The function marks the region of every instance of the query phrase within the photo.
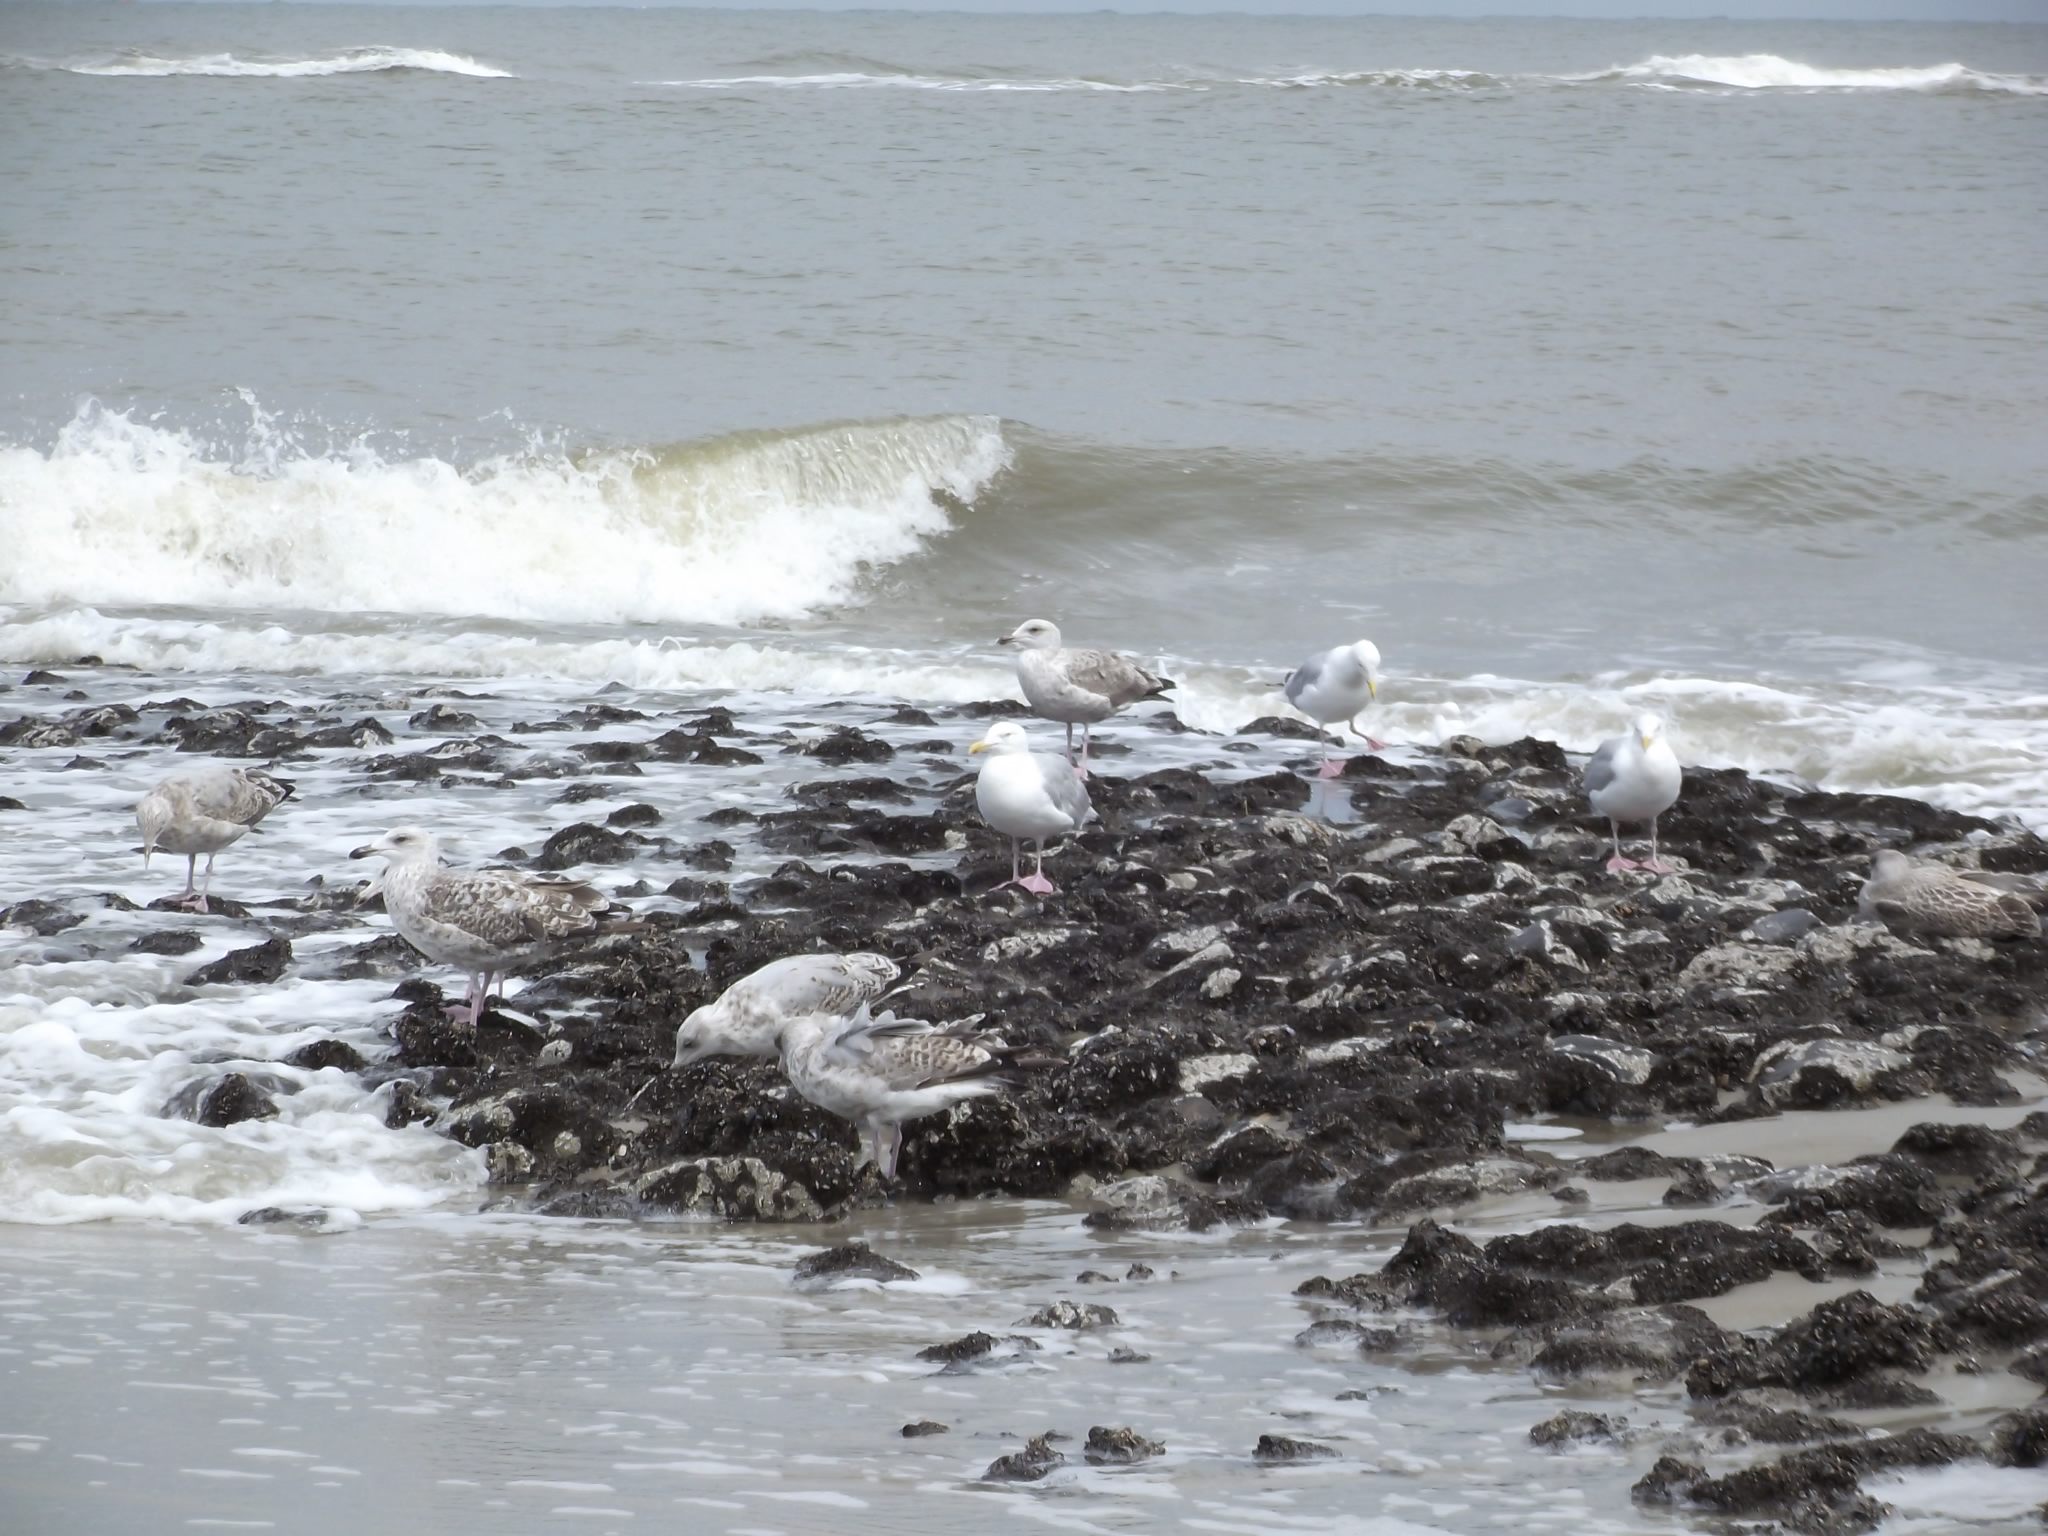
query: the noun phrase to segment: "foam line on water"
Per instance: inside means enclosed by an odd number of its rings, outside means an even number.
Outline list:
[[[731,623],[798,618],[853,599],[866,572],[906,559],[953,525],[941,499],[967,503],[1010,461],[998,420],[972,416],[852,423],[643,449],[568,454],[536,450],[494,457],[467,469],[433,456],[388,460],[363,447],[314,453],[280,439],[259,414],[252,442],[238,455],[90,405],[61,431],[47,453],[24,445],[0,450],[0,603],[165,604],[208,610],[461,613],[530,621]]]
[[[20,60],[11,62],[87,76],[112,77],[314,78],[395,71],[412,71],[486,79],[518,78],[510,72],[465,56],[440,50],[374,45],[314,57],[252,58],[225,53],[185,56],[159,56],[126,49],[111,58],[49,65]]]

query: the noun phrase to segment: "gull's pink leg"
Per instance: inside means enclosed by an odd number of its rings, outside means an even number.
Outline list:
[[[1034,871],[1032,875],[1018,879],[1014,882],[1022,888],[1040,897],[1053,894],[1057,887],[1042,873],[1043,839],[1039,839],[1034,841]]]
[[[1653,817],[1651,821],[1651,858],[1638,866],[1648,871],[1658,874],[1669,874],[1675,872],[1673,866],[1661,860],[1658,854],[1658,839],[1657,818]]]
[[[1614,850],[1613,855],[1605,866],[1607,872],[1616,873],[1639,867],[1635,861],[1625,858],[1621,852],[1621,842],[1618,822],[1610,817],[1610,826]]]
[[[205,914],[209,912],[209,906],[204,889],[195,889],[196,855],[188,855],[188,876],[185,889],[180,898],[178,904],[196,913]],[[211,860],[210,855],[207,884],[210,885]]]
[[[1076,763],[1073,740],[1073,722],[1069,721],[1065,725],[1066,741],[1065,754],[1070,764]]]
[[[1324,780],[1331,780],[1342,776],[1345,765],[1345,760],[1326,756],[1317,778]]]

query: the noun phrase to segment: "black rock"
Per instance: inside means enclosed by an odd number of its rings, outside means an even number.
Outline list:
[[[541,852],[533,861],[534,867],[547,871],[561,871],[580,864],[618,864],[633,858],[639,839],[589,823],[575,823],[550,835]]]
[[[1253,1453],[1254,1459],[1262,1463],[1275,1464],[1334,1458],[1340,1455],[1334,1448],[1315,1442],[1280,1435],[1262,1434]]]
[[[188,927],[156,930],[136,938],[129,946],[130,951],[171,956],[188,954],[204,945],[204,936],[196,930]]]
[[[1560,1448],[1575,1442],[1590,1441],[1624,1443],[1630,1438],[1626,1418],[1575,1410],[1565,1410],[1529,1429],[1529,1439],[1534,1444]]]
[[[82,923],[83,917],[58,903],[38,898],[32,898],[0,911],[0,927],[20,927],[29,929],[41,936],[48,937]]]
[[[984,1480],[1016,1482],[1041,1480],[1049,1472],[1066,1461],[1064,1455],[1049,1445],[1050,1434],[1032,1438],[1021,1451],[1004,1456],[991,1463],[984,1475]]]
[[[1116,1312],[1107,1306],[1060,1300],[1038,1309],[1020,1321],[1019,1326],[1048,1329],[1085,1330],[1120,1326]]]
[[[191,1118],[204,1127],[220,1128],[250,1120],[275,1118],[279,1112],[276,1101],[241,1073],[228,1073],[205,1088],[196,1100]]]
[[[921,1360],[951,1364],[985,1357],[995,1349],[1000,1341],[994,1336],[983,1331],[975,1331],[949,1343],[931,1346],[919,1351],[916,1357]]]
[[[903,1438],[922,1438],[949,1433],[951,1429],[946,1424],[931,1420],[921,1420],[902,1425],[901,1434]]]
[[[657,825],[662,819],[661,813],[655,806],[642,802],[637,802],[613,811],[606,818],[606,826],[618,828],[633,828]]]
[[[1113,1428],[1098,1425],[1090,1428],[1084,1447],[1084,1458],[1091,1465],[1129,1465],[1165,1454],[1166,1447],[1163,1442],[1150,1440],[1127,1427]]]
[[[273,937],[257,945],[229,952],[217,960],[199,968],[186,977],[186,984],[192,986],[228,984],[268,984],[280,979],[293,962],[293,954],[289,942],[281,937]]]
[[[310,1071],[336,1068],[346,1072],[360,1072],[366,1064],[361,1054],[346,1042],[330,1038],[313,1041],[299,1047],[282,1058],[284,1064]]]
[[[869,1279],[884,1282],[919,1279],[917,1271],[877,1253],[865,1242],[851,1242],[837,1247],[810,1254],[799,1260],[794,1269],[793,1282],[800,1286],[821,1287],[843,1279]]]

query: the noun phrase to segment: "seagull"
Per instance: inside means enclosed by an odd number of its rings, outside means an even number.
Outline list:
[[[861,1127],[864,1143],[855,1167],[874,1162],[884,1180],[894,1180],[904,1122],[943,1112],[966,1100],[1003,1092],[1011,1085],[997,1074],[1012,1066],[1032,1065],[999,1041],[888,1014],[872,1018],[864,1001],[851,1017],[812,1013],[785,1020],[780,1035],[781,1062],[792,1087],[806,1100]]]
[[[1032,752],[1025,730],[1013,721],[1003,721],[990,728],[983,738],[969,745],[970,754],[989,754],[981,766],[976,785],[976,803],[984,823],[1012,840],[1013,877],[993,888],[999,890],[1012,883],[1043,897],[1057,889],[1041,872],[1045,838],[1078,830],[1095,815],[1085,785],[1070,766],[1048,755]],[[1020,873],[1020,840],[1028,838],[1034,841],[1034,871],[1029,877]]]
[[[1099,650],[1064,649],[1059,628],[1049,621],[1033,618],[996,643],[1018,648],[1016,668],[1019,684],[1033,712],[1039,717],[1066,724],[1066,755],[1074,763],[1073,724],[1083,724],[1082,752],[1076,767],[1086,777],[1091,727],[1133,703],[1162,695],[1176,684],[1155,675],[1121,654]]]
[[[476,1032],[493,980],[578,941],[621,929],[602,925],[600,914],[610,901],[588,884],[541,878],[508,868],[457,870],[441,865],[438,837],[418,827],[400,827],[351,852],[350,858],[382,857],[386,867],[362,894],[362,899],[381,892],[396,930],[410,944],[436,963],[458,966],[470,977],[465,1013],[469,1032]],[[464,1010],[449,1008],[452,1016],[463,1016]]]
[[[691,1012],[677,1032],[673,1068],[681,1068],[712,1055],[772,1058],[779,1054],[778,1035],[787,1018],[801,1014],[848,1018],[862,1005],[877,1000],[902,972],[889,957],[872,952],[799,954],[775,960],[731,984],[714,1002]]]
[[[1918,864],[1898,850],[1885,849],[1875,853],[1871,878],[1860,889],[1858,915],[1897,929],[1954,937],[1999,938],[2038,938],[2042,932],[2041,921],[2024,890],[2008,889],[1979,877],[1977,872],[1960,872],[1938,864]]]
[[[1682,768],[1662,735],[1663,723],[1657,715],[1646,713],[1635,716],[1629,734],[1603,741],[1586,765],[1582,781],[1593,810],[1609,819],[1614,851],[1605,868],[1611,873],[1638,867],[1662,875],[1673,869],[1657,857],[1657,818],[1677,801],[1682,782]],[[1631,861],[1621,854],[1620,823],[1627,821],[1647,821],[1650,826],[1651,858],[1647,861]]]
[[[1377,696],[1380,656],[1377,647],[1367,639],[1321,652],[1309,657],[1283,681],[1289,703],[1321,725],[1348,723],[1353,731],[1365,738],[1368,750],[1378,750],[1384,745],[1358,728],[1356,718]],[[1340,760],[1326,757],[1319,777],[1335,778],[1343,771]]]
[[[201,914],[209,911],[207,897],[216,854],[239,840],[295,792],[295,784],[262,771],[215,765],[166,779],[149,792],[136,806],[136,819],[144,837],[145,869],[157,848],[188,857],[188,877],[180,902]],[[207,855],[206,876],[197,891],[193,890],[197,855]]]

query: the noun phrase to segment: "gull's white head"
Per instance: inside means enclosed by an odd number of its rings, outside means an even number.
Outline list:
[[[677,1031],[672,1069],[682,1069],[710,1056],[726,1053],[729,1048],[715,1013],[715,1004],[697,1008],[691,1013]]]
[[[1881,849],[1873,857],[1872,879],[1877,880],[1895,880],[1909,873],[1912,868],[1912,860],[1904,853],[1895,849]]]
[[[371,843],[352,850],[350,856],[353,860],[375,856],[382,858],[388,866],[417,863],[436,863],[439,857],[438,838],[432,833],[417,827],[406,826],[393,829]]]
[[[1354,659],[1364,672],[1370,695],[1377,700],[1377,686],[1380,676],[1381,657],[1378,648],[1370,640],[1360,639],[1349,648]]]
[[[1002,638],[996,643],[1007,646],[1013,645],[1023,649],[1059,649],[1062,644],[1061,632],[1050,620],[1032,619],[1021,624],[1008,636]]]
[[[1636,715],[1631,722],[1631,728],[1643,749],[1647,750],[1662,737],[1664,724],[1661,718],[1655,714],[1646,712]]]
[[[985,753],[1000,755],[1030,751],[1029,739],[1023,727],[1014,721],[1004,720],[991,727],[982,738],[969,745],[970,756]]]
[[[175,819],[175,807],[167,796],[153,790],[139,802],[136,813],[138,825],[144,836],[145,869],[149,868],[154,849],[164,833]]]

